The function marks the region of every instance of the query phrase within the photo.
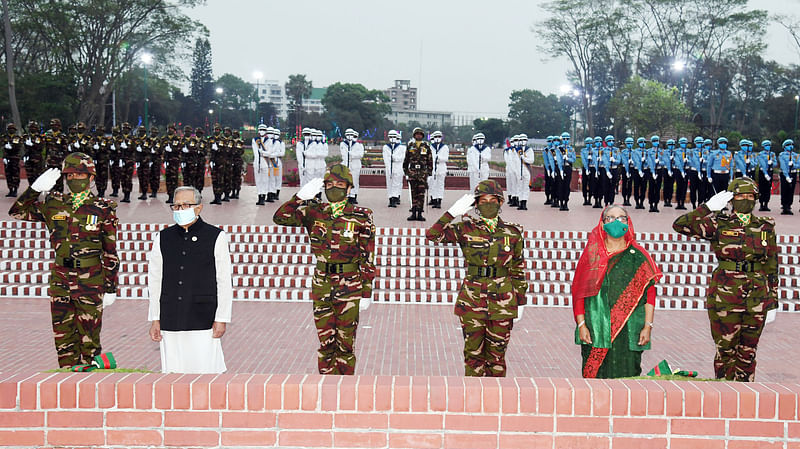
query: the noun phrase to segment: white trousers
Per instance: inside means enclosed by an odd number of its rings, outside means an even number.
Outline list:
[[[438,164],[434,173],[428,179],[429,196],[433,199],[443,199],[445,187],[446,172],[447,168],[446,164]]]
[[[269,191],[269,168],[267,163],[263,158],[259,158],[254,161],[254,176],[257,189],[258,195],[266,195]]]
[[[386,174],[387,197],[400,197],[402,193],[403,177],[402,165],[398,163],[397,166],[393,167],[393,171],[390,172],[387,167]]]
[[[213,374],[225,372],[226,368],[220,338],[212,338],[212,329],[205,330],[185,331],[162,331],[162,339],[160,346],[162,373]]]
[[[280,158],[277,158],[277,167],[275,167],[270,163],[268,169],[269,178],[268,189],[269,193],[275,193],[281,189],[283,172],[282,171],[282,162]]]
[[[360,179],[360,173],[362,166],[361,159],[354,159],[350,161],[350,165],[349,167],[351,175],[353,179],[353,186],[350,193],[350,196],[354,196],[359,193]]]
[[[323,178],[325,174],[326,168],[326,164],[324,159],[307,159],[306,162],[306,182],[318,178]]]
[[[469,172],[470,184],[470,192],[474,192],[475,189],[480,182],[489,178],[489,172],[488,167],[486,170],[482,170],[478,172]]]
[[[524,166],[522,169],[522,173],[520,178],[518,178],[517,185],[517,196],[520,201],[528,201],[530,194],[530,187],[531,173],[528,167]]]
[[[507,196],[517,196],[518,194],[519,174],[511,170],[506,170],[506,188]]]

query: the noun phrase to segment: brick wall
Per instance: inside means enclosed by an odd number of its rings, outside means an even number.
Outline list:
[[[582,448],[800,448],[800,423],[798,419],[800,384],[738,384],[715,382],[600,381],[557,378],[478,379],[454,377],[329,376],[307,375],[179,375],[103,373],[8,373],[0,375],[0,446],[118,447],[175,446],[209,447],[218,446],[296,447],[501,448],[567,447]]]

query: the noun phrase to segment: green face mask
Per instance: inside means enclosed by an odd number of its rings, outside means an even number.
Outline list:
[[[79,193],[89,188],[90,182],[88,178],[84,179],[70,179],[66,181],[67,186],[72,193]]]
[[[477,208],[481,215],[485,218],[493,219],[493,218],[497,217],[500,207],[500,203],[490,202],[479,204],[478,203]]]
[[[744,199],[736,200],[735,199],[731,201],[734,211],[743,214],[747,214],[751,213],[754,208],[755,204],[755,200]]]
[[[617,220],[612,221],[614,222],[609,223],[605,223],[603,226],[604,231],[613,238],[619,238],[625,235],[628,229],[628,225]]]
[[[332,188],[325,189],[325,193],[328,200],[333,203],[339,202],[345,199],[347,194],[347,189],[338,187],[330,187]]]

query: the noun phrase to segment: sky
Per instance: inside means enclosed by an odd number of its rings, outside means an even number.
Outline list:
[[[370,89],[387,89],[398,79],[410,79],[413,87],[419,87],[418,109],[502,116],[507,113],[509,96],[512,91],[528,88],[558,94],[570,67],[566,58],[550,58],[538,48],[540,41],[532,30],[545,15],[541,7],[545,0],[407,0],[400,2],[369,0],[314,1],[310,0],[208,0],[206,5],[185,11],[190,17],[203,23],[209,29],[212,51],[214,76],[231,73],[253,83],[255,70],[262,72],[265,79],[285,82],[290,74],[303,73],[318,88],[337,82],[361,83]],[[769,26],[767,58],[784,63],[800,63],[800,55],[793,48],[786,30],[776,23]],[[751,7],[765,9],[772,13],[800,10],[800,0],[750,0]]]

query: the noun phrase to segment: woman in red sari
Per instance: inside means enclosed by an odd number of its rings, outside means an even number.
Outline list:
[[[581,345],[583,363],[582,373],[584,378],[612,378],[637,376],[641,374],[641,359],[642,351],[650,348],[650,340],[653,323],[655,300],[655,283],[663,275],[647,251],[636,242],[632,221],[623,207],[612,205],[604,209],[599,223],[590,233],[587,244],[579,260],[572,284],[573,309],[577,325],[575,343]]]

